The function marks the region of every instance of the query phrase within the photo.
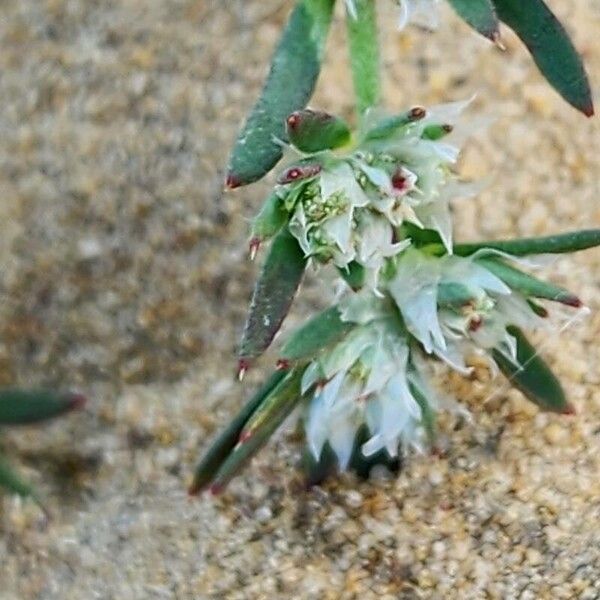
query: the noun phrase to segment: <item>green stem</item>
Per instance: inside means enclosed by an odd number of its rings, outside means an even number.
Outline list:
[[[381,98],[380,56],[378,43],[376,9],[375,4],[376,0],[354,0],[354,5],[356,9],[356,19],[352,14],[348,13],[346,18],[351,67],[358,114],[361,118],[367,109],[378,104]]]

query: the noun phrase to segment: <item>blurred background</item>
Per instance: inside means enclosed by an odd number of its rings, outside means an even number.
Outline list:
[[[189,474],[202,449],[272,366],[275,354],[268,355],[240,386],[235,379],[235,350],[258,265],[247,260],[248,222],[269,188],[269,181],[223,195],[222,186],[229,148],[261,85],[291,2],[176,0],[2,0],[0,24],[0,384],[77,387],[91,397],[87,410],[45,428],[14,431],[1,437],[8,456],[44,491],[54,518],[46,523],[35,506],[7,498],[0,499],[0,599],[161,598],[600,598],[600,252],[596,250],[556,260],[544,273],[579,294],[593,311],[586,321],[543,341],[543,347],[579,412],[574,419],[542,414],[483,371],[471,382],[449,375],[441,384],[473,411],[473,422],[447,419],[448,456],[411,458],[398,479],[361,483],[348,476],[307,492],[296,469],[300,450],[288,434],[268,446],[222,498],[187,499],[185,492]],[[462,178],[485,182],[479,197],[455,204],[456,236],[461,240],[544,234],[600,225],[600,125],[568,108],[544,82],[519,42],[506,30],[504,53],[473,34],[443,5],[440,31],[432,34],[413,28],[397,33],[395,3],[380,0],[387,103],[392,110],[477,96],[466,119],[482,124],[465,144],[459,168]],[[340,4],[320,83],[312,105],[352,118],[352,101]],[[599,0],[549,2],[566,23],[585,59],[596,97],[600,84]],[[323,273],[307,278],[289,323],[290,327],[322,302]]]

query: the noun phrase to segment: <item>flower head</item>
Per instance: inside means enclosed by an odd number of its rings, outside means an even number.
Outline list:
[[[354,261],[366,269],[369,286],[376,288],[380,271],[386,259],[398,255],[412,243],[399,232],[399,227],[406,222],[438,232],[449,251],[452,245],[449,200],[460,193],[460,185],[454,179],[451,170],[460,150],[445,140],[466,103],[456,103],[435,108],[428,112],[419,107],[402,114],[389,117],[374,114],[368,115],[355,148],[345,155],[328,150],[303,156],[300,161],[285,169],[279,180],[278,194],[289,217],[288,227],[307,257],[321,263],[331,262],[339,268],[345,269]]]

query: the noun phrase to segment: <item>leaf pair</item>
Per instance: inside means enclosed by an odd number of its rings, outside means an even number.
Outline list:
[[[594,110],[590,87],[581,58],[576,50],[565,29],[543,0],[448,0],[456,12],[471,26],[483,35],[495,41],[499,39],[499,20],[512,29],[527,47],[542,74],[567,102],[587,116],[593,116]]]
[[[241,410],[226,429],[215,440],[196,468],[194,478],[189,490],[189,494],[197,494],[210,485],[214,494],[220,493],[230,481],[267,442],[271,436],[293,410],[301,399],[300,383],[303,369],[297,368],[288,372],[280,371],[275,372],[266,383]]]

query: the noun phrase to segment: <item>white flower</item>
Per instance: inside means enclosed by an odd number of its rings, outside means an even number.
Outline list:
[[[385,448],[390,456],[396,456],[401,445],[412,445],[421,449],[423,435],[422,410],[410,387],[420,383],[419,374],[409,360],[409,346],[406,338],[399,334],[386,317],[358,327],[330,352],[311,364],[305,373],[302,385],[304,390],[313,389],[305,415],[305,424],[308,446],[317,461],[327,441],[338,458],[340,468],[345,470],[350,459],[358,430],[365,424],[371,436],[362,447],[363,454],[367,457]],[[363,297],[363,302],[369,303],[370,299]]]
[[[411,243],[399,235],[398,227],[406,222],[438,232],[448,252],[453,251],[449,202],[453,198],[464,194],[464,188],[453,179],[450,169],[460,150],[442,138],[468,103],[462,102],[433,107],[429,113],[417,108],[419,118],[399,117],[401,125],[389,126],[397,117],[368,116],[358,149],[346,156],[340,156],[328,151],[316,155],[314,159],[318,165],[307,179],[283,184],[281,195],[290,214],[289,229],[298,241],[306,256],[321,262],[331,262],[343,270],[354,261],[366,268],[366,284],[373,289],[378,289],[379,275],[386,259],[401,254]],[[441,136],[430,135],[431,128],[444,131]],[[369,135],[378,130],[378,135]]]

